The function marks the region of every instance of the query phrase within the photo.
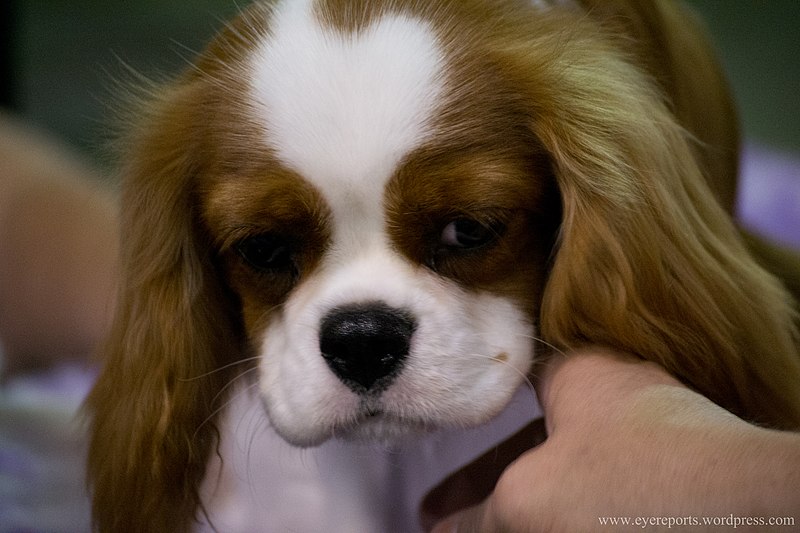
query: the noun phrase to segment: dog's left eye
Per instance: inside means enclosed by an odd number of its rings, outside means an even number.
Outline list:
[[[254,269],[267,272],[279,272],[294,269],[294,265],[292,253],[292,248],[288,239],[279,235],[271,234],[263,234],[244,239],[236,245],[236,249],[240,256]]]
[[[468,218],[458,218],[445,226],[441,233],[440,240],[440,244],[444,249],[459,250],[468,250],[478,248],[488,244],[495,240],[500,234],[503,228],[502,224],[485,224],[476,220]]]

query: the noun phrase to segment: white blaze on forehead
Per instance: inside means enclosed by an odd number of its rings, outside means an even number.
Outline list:
[[[381,228],[381,202],[385,186],[401,158],[426,140],[430,118],[437,108],[442,89],[442,57],[433,32],[424,22],[399,14],[387,14],[359,33],[344,33],[322,25],[315,17],[312,0],[285,2],[278,7],[271,24],[271,32],[253,56],[252,99],[266,126],[268,143],[282,161],[316,186],[331,205],[337,232],[347,234],[359,227]]]

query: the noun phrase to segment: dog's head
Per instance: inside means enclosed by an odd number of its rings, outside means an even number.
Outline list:
[[[444,24],[429,13],[388,9],[378,3],[365,10],[357,28],[307,1],[280,5],[264,17],[265,34],[238,59],[239,89],[228,89],[249,132],[232,138],[211,127],[214,170],[200,174],[197,220],[207,234],[222,277],[237,301],[247,342],[257,360],[259,388],[273,427],[291,442],[309,446],[335,435],[390,435],[411,429],[478,423],[497,413],[524,378],[532,360],[535,318],[560,207],[543,149],[528,125],[531,115],[513,81],[501,79],[501,67],[477,48],[449,50]],[[477,32],[476,27],[450,20],[453,30]]]
[[[308,446],[339,435],[383,438],[427,428],[473,425],[489,419],[503,407],[531,369],[537,337],[561,349],[587,342],[606,344],[654,359],[733,410],[767,416],[778,412],[748,387],[766,388],[736,353],[744,347],[757,349],[766,330],[788,343],[780,293],[748,260],[703,177],[704,171],[723,202],[730,203],[735,155],[735,132],[719,78],[711,66],[701,79],[688,76],[677,50],[699,50],[692,60],[714,65],[674,7],[634,2],[591,3],[457,0],[415,1],[286,0],[252,7],[227,28],[181,79],[158,92],[134,127],[124,169],[123,280],[105,368],[89,402],[95,414],[91,464],[100,527],[137,523],[174,530],[185,526],[197,503],[196,488],[215,437],[214,420],[238,377],[255,382],[273,428],[291,442]],[[757,327],[743,307],[760,308]],[[123,499],[135,500],[136,509],[121,513]],[[686,127],[705,143],[692,146]]]

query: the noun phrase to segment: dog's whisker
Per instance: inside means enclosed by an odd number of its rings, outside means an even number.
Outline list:
[[[262,356],[254,356],[248,358],[240,359],[236,361],[219,367],[213,370],[203,374],[189,378],[179,378],[179,381],[184,382],[190,382],[205,378],[226,370],[233,367],[246,363],[259,360]]]
[[[212,400],[212,404],[214,403],[222,396],[233,386],[243,379],[251,373],[257,371],[257,367],[253,366],[241,372],[228,381],[217,393]]]
[[[249,463],[254,452],[256,440],[259,434],[271,428],[269,421],[264,412],[255,405],[249,405],[247,413],[244,413],[238,424],[241,424],[246,416],[249,421],[247,431],[248,437],[244,451],[247,462]],[[256,487],[257,485],[253,477],[253,469],[247,467],[248,488],[251,497],[253,501],[257,501]],[[257,388],[257,383],[253,383],[242,390],[240,394],[249,394],[253,389]]]
[[[215,395],[210,402],[213,406],[231,387],[240,381],[250,373],[258,369],[255,366],[240,373],[227,382]],[[212,411],[195,429],[194,436],[208,423],[232,404],[236,397],[236,395],[230,395],[230,397],[217,408]],[[243,389],[245,390],[256,385],[251,383],[250,387]]]

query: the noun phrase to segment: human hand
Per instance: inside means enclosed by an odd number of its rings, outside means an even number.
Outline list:
[[[703,530],[703,518],[790,516],[800,508],[800,498],[794,489],[800,481],[800,435],[760,429],[746,423],[679,383],[657,365],[595,348],[553,362],[545,369],[538,391],[547,419],[548,440],[511,462],[515,457],[537,442],[535,428],[529,428],[451,477],[430,493],[423,504],[423,523],[437,532],[538,531],[581,531],[602,529],[604,518],[623,518],[641,522],[649,530],[668,529],[670,519]],[[443,522],[435,522],[458,510]]]

